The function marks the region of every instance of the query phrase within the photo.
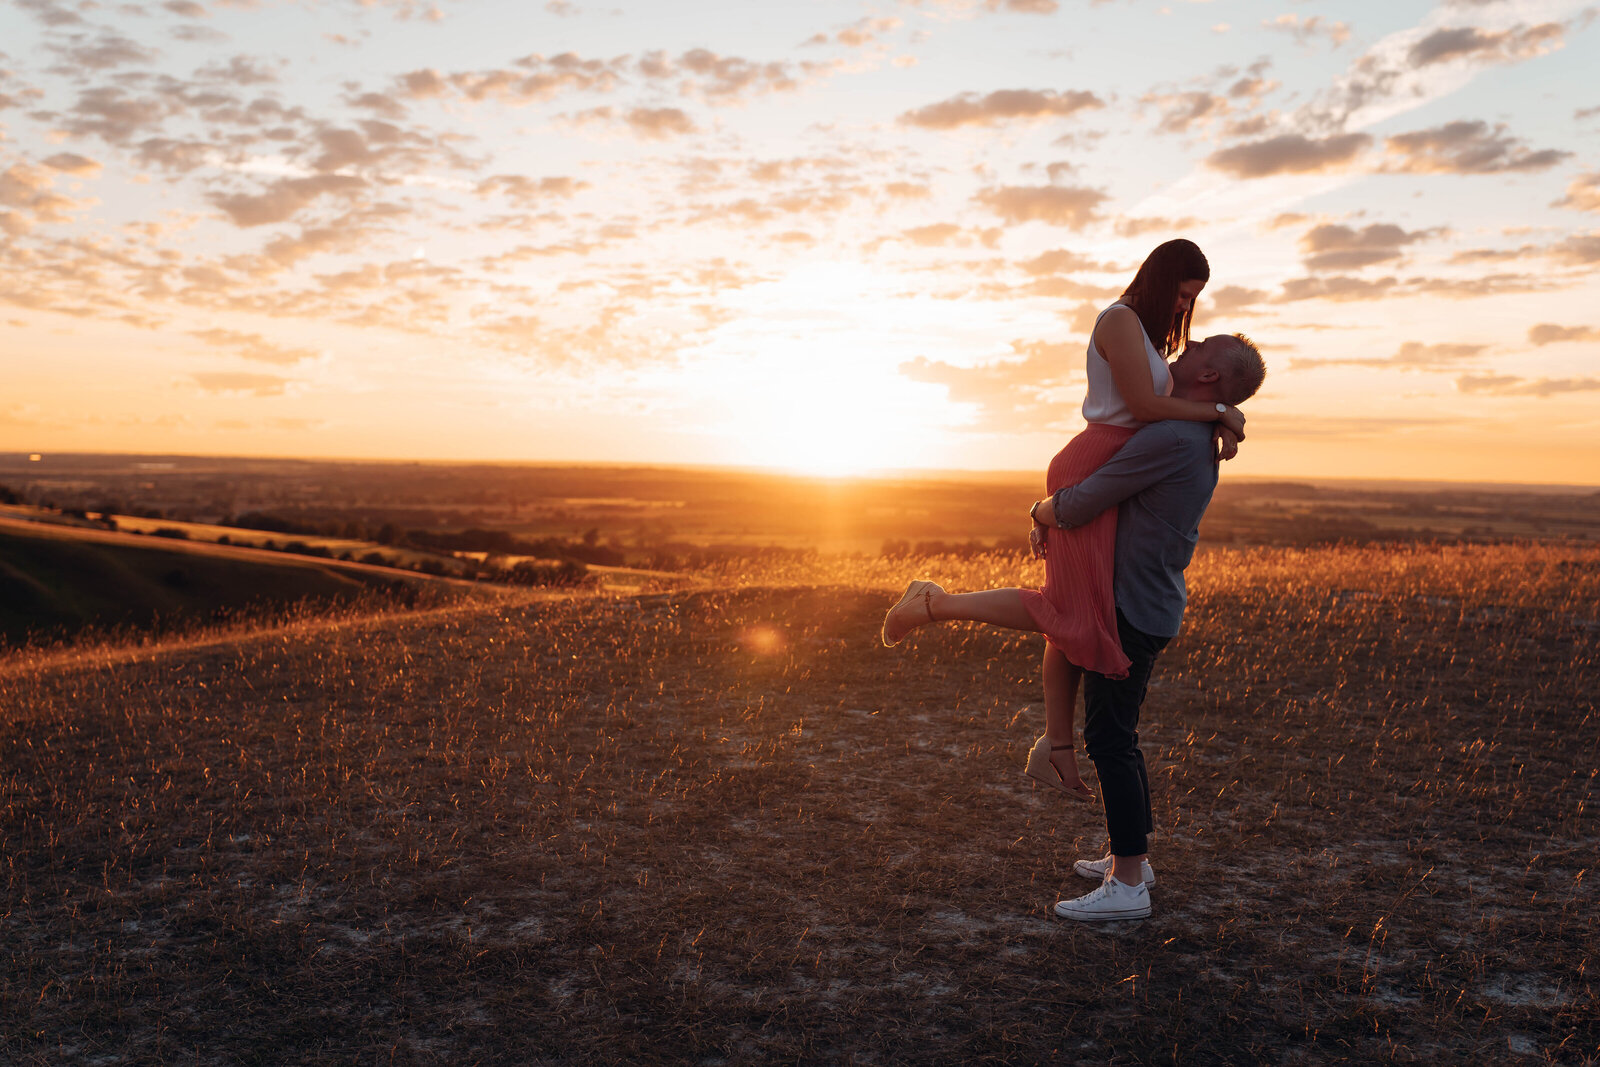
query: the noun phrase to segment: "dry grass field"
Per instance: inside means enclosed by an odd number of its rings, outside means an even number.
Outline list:
[[[879,619],[907,577],[925,575],[957,589],[1040,581],[1038,566],[1009,555],[900,561],[822,558],[643,589],[516,597],[386,617],[314,620],[198,641],[0,660],[0,1063],[104,1063],[1370,1063],[1591,1063],[1600,1058],[1596,897],[1600,549],[1559,545],[1207,551],[1193,565],[1187,629],[1158,666],[1143,730],[1158,815],[1152,919],[1095,929],[1050,918],[1052,902],[1088,889],[1070,863],[1104,846],[1099,814],[1029,784],[1020,766],[1040,723],[1036,638],[956,625],[920,631],[894,651],[878,646]]]

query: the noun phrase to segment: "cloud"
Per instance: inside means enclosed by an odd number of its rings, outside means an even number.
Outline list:
[[[1035,258],[1016,264],[1028,274],[1037,276],[1062,273],[1087,272],[1112,272],[1119,269],[1117,265],[1094,260],[1086,256],[1063,249],[1044,252]]]
[[[416,70],[397,76],[394,92],[403,97],[422,99],[457,94],[471,101],[497,100],[515,105],[546,101],[565,91],[610,93],[622,84],[621,61],[585,60],[571,52],[548,58],[536,54],[514,61],[513,66],[520,69],[494,69],[442,75],[431,68]]]
[[[636,134],[645,139],[658,140],[698,132],[698,128],[685,112],[676,108],[633,108],[623,116],[627,124]]]
[[[969,368],[921,357],[898,365],[899,374],[909,380],[946,386],[949,401],[977,406],[977,420],[966,429],[979,432],[997,431],[1026,432],[1059,427],[1063,413],[1063,388],[1081,380],[1082,350],[1079,344],[1021,340],[1010,342],[1015,358],[996,360]]]
[[[195,72],[198,80],[224,83],[246,87],[275,83],[279,81],[278,74],[259,60],[249,56],[240,54],[232,56],[226,64],[216,63],[203,67]]]
[[[123,145],[138,132],[159,126],[166,117],[181,109],[181,104],[173,100],[148,97],[131,97],[114,87],[97,87],[82,91],[62,124],[69,132],[80,135],[95,135],[112,144]]]
[[[1556,379],[1547,378],[1529,379],[1514,376],[1496,375],[1477,376],[1463,375],[1456,379],[1457,388],[1463,393],[1485,393],[1502,396],[1527,396],[1543,398],[1566,393],[1600,391],[1600,378],[1591,377]]]
[[[904,113],[898,119],[899,123],[930,129],[950,129],[969,125],[989,126],[1013,120],[1036,120],[1069,116],[1081,110],[1105,107],[1104,101],[1091,91],[996,90],[981,96],[975,93],[966,93]]]
[[[1410,368],[1429,368],[1456,363],[1477,358],[1488,346],[1484,344],[1428,343],[1409,341],[1402,344],[1390,361],[1395,365]]]
[[[1140,99],[1140,105],[1154,106],[1161,114],[1156,127],[1159,133],[1186,134],[1194,124],[1204,124],[1225,118],[1233,112],[1227,97],[1201,90],[1167,94],[1149,93]]]
[[[324,174],[306,178],[282,179],[273,183],[264,192],[257,194],[215,195],[210,199],[240,227],[250,227],[284,221],[323,195],[354,193],[367,187],[367,182],[358,177],[332,174]]]
[[[73,153],[59,153],[46,158],[42,164],[52,169],[82,177],[92,177],[101,171],[102,165],[95,160]]]
[[[1412,294],[1430,294],[1453,299],[1468,299],[1514,293],[1545,291],[1558,285],[1543,276],[1501,273],[1460,278],[1414,277],[1405,280],[1405,292]]]
[[[1400,258],[1404,246],[1438,234],[1437,230],[1406,231],[1394,224],[1371,224],[1360,230],[1338,224],[1321,224],[1307,231],[1299,240],[1306,268],[1311,271],[1352,270]]]
[[[1483,22],[1502,21],[1500,29],[1440,25],[1441,19],[1450,18],[1448,7],[1435,8],[1422,24],[1386,34],[1360,56],[1322,92],[1295,112],[1291,125],[1300,131],[1328,134],[1366,127],[1440,98],[1464,85],[1479,69],[1495,64],[1519,62],[1561,46],[1565,30],[1558,22],[1504,27],[1504,19],[1516,16],[1515,4],[1496,4],[1493,18],[1479,18]],[[1575,2],[1553,6],[1577,7]]]
[[[1528,332],[1528,341],[1536,346],[1541,346],[1553,343],[1577,341],[1600,341],[1600,329],[1587,326],[1566,326],[1542,323],[1531,328]]]
[[[1036,220],[1077,230],[1083,229],[1099,219],[1097,208],[1109,198],[1106,194],[1085,187],[1053,186],[1015,186],[992,188],[979,193],[975,199],[989,207],[1009,224],[1017,224]]]
[[[288,365],[316,358],[317,353],[310,349],[284,347],[268,341],[259,334],[238,332],[219,328],[190,331],[190,335],[213,346],[233,349],[235,354],[244,359],[278,365]]]
[[[202,372],[191,375],[191,379],[199,388],[208,393],[230,395],[245,395],[263,397],[285,395],[292,379],[272,375],[236,372]]]
[[[1310,360],[1298,359],[1291,362],[1289,369],[1294,371],[1332,366],[1358,366],[1396,369],[1404,371],[1434,371],[1451,367],[1477,359],[1489,346],[1482,344],[1470,344],[1406,342],[1390,357],[1357,357]]]
[[[1293,36],[1297,44],[1304,45],[1316,37],[1326,38],[1336,49],[1350,39],[1350,27],[1344,22],[1327,20],[1318,14],[1304,18],[1291,14],[1282,14],[1273,19],[1262,21],[1262,26],[1270,30],[1288,33]]]
[[[1268,299],[1269,293],[1263,290],[1237,286],[1226,286],[1204,295],[1216,314],[1226,314],[1239,312]]]
[[[513,200],[525,205],[555,197],[570,197],[579,191],[590,187],[590,183],[565,176],[549,176],[537,179],[515,174],[501,174],[491,176],[479,182],[475,191],[482,197],[499,191]]]
[[[950,15],[969,16],[977,11],[1046,15],[1052,14],[1059,9],[1059,0],[900,0],[909,7],[930,8]]]
[[[84,24],[83,19],[58,0],[14,0],[15,6],[29,12],[46,26],[55,27]]]
[[[16,212],[7,212],[7,219],[0,226],[9,234],[18,235],[31,229],[35,222],[56,223],[70,221],[67,212],[89,206],[94,201],[77,201],[50,191],[54,177],[42,170],[19,163],[0,173],[0,206],[20,209]],[[30,212],[32,218],[22,215],[22,211]]]
[[[1556,259],[1571,263],[1581,265],[1600,263],[1600,233],[1573,234],[1550,248],[1550,252]]]
[[[1316,173],[1344,168],[1372,143],[1372,137],[1363,133],[1345,133],[1317,139],[1298,134],[1283,134],[1255,142],[1249,142],[1212,153],[1205,161],[1209,166],[1239,178],[1255,178],[1288,173]]]
[[[1374,280],[1365,280],[1347,276],[1311,277],[1287,280],[1282,283],[1280,295],[1276,298],[1276,302],[1290,302],[1312,299],[1346,302],[1380,299],[1388,295],[1398,284],[1398,279],[1390,276]]]
[[[1388,172],[1433,174],[1440,173],[1477,174],[1544,170],[1570,157],[1573,153],[1552,149],[1530,151],[1517,138],[1506,136],[1504,124],[1491,128],[1481,120],[1459,120],[1438,127],[1389,136],[1384,140],[1389,160],[1382,169]]]
[[[1552,206],[1565,207],[1577,210],[1600,213],[1600,171],[1579,175],[1568,185],[1565,196],[1560,200],[1555,202]]]
[[[1138,218],[1124,216],[1117,219],[1114,228],[1117,235],[1125,237],[1134,237],[1153,232],[1166,232],[1173,233],[1193,228],[1202,224],[1200,219],[1188,216],[1177,218],[1154,217]]]
[[[808,45],[820,45],[832,42],[854,48],[864,47],[903,25],[902,19],[891,16],[876,17],[866,16],[830,35],[826,33],[816,34],[804,43]]]
[[[1497,31],[1468,27],[1441,28],[1430,33],[1414,44],[1406,55],[1412,65],[1419,67],[1468,59],[1492,62],[1512,62],[1544,54],[1564,44],[1564,27],[1557,23],[1543,23],[1535,26],[1520,25],[1506,30]]]
[[[931,189],[924,184],[897,181],[888,183],[883,188],[884,192],[889,196],[896,199],[928,199],[931,195]]]
[[[82,70],[101,71],[125,65],[150,63],[160,56],[158,52],[126,37],[113,33],[103,31],[94,41],[85,40],[80,34],[66,44],[46,44],[45,48],[60,55],[69,65],[60,69],[60,73],[74,73]]]
[[[903,230],[901,234],[902,238],[918,246],[927,247],[945,245],[961,235],[963,229],[959,225],[948,223],[939,223]]]

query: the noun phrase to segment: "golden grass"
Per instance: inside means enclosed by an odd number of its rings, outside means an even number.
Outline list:
[[[621,1062],[1592,1062],[1600,1053],[1593,881],[1600,552],[1588,547],[1503,547],[1210,551],[1195,561],[1187,629],[1158,665],[1143,726],[1157,813],[1155,916],[1101,931],[1049,919],[1057,894],[1084,890],[1070,863],[1104,844],[1097,814],[1030,787],[1019,768],[1038,725],[1037,638],[968,626],[921,630],[895,651],[876,644],[881,613],[908,577],[925,575],[955,589],[1039,581],[1037,565],[1009,556],[891,562],[857,557],[723,571],[702,588],[512,601],[424,615],[289,626],[116,662],[40,662],[0,674],[0,852],[5,858],[4,965],[0,967],[0,1060],[8,1062]]]

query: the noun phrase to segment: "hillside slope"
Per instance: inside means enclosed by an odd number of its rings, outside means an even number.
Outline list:
[[[89,627],[150,626],[314,599],[336,602],[379,590],[407,589],[420,578],[397,579],[396,572],[330,564],[323,561],[244,550],[232,551],[86,530],[0,522],[0,645],[68,635]]]

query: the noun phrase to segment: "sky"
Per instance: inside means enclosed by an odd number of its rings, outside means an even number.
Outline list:
[[[1096,312],[1117,298],[1150,248],[1177,235],[1198,241],[1213,269],[1195,312],[1194,335],[1247,332],[1269,363],[1233,473],[1275,477],[1375,477],[1600,485],[1600,11],[1588,0],[1274,0],[876,0],[626,2],[429,0],[0,0],[0,450],[751,465],[834,475],[906,468],[1037,470],[1080,428],[1086,340]]]

